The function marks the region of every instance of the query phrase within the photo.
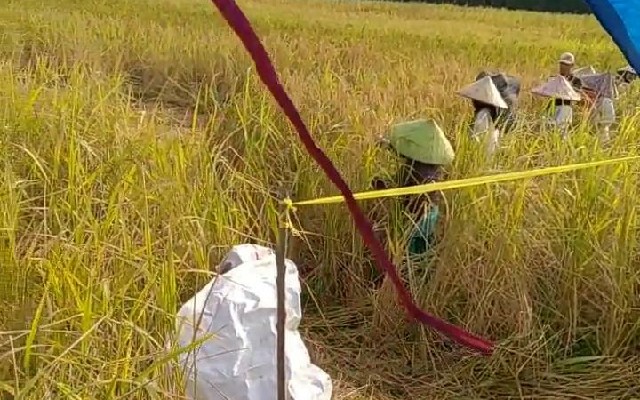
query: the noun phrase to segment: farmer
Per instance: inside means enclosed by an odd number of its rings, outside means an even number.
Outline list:
[[[593,95],[593,107],[590,115],[592,120],[598,128],[599,136],[602,141],[608,141],[610,138],[610,126],[615,123],[616,116],[614,102],[618,96],[618,91],[615,82],[615,76],[611,73],[606,72],[599,74],[586,75],[582,77],[583,87],[589,90]]]
[[[407,187],[440,181],[443,177],[443,167],[450,164],[454,158],[454,152],[451,144],[440,127],[432,120],[418,120],[399,124],[392,127],[389,137],[382,141],[398,155],[400,163],[400,168],[395,178],[395,182],[390,185],[381,178],[374,178],[372,185],[375,189],[385,189],[392,185],[398,187]],[[403,196],[402,201],[404,212],[412,222],[413,227],[411,233],[407,250],[409,257],[413,258],[424,255],[431,249],[435,242],[435,228],[440,216],[440,203],[443,196],[438,192],[431,192],[423,195],[411,195]]]
[[[631,66],[627,66],[617,70],[617,83],[622,87],[620,88],[625,88],[635,80],[638,79],[638,75],[635,70]]]
[[[573,70],[575,63],[575,57],[571,52],[562,53],[558,61],[559,63],[559,75],[565,77],[570,83],[574,89],[579,92],[582,88],[582,84],[581,79],[574,75]]]
[[[471,100],[475,111],[474,121],[472,129],[471,136],[474,140],[479,141],[481,136],[485,136],[486,148],[487,155],[492,156],[496,151],[501,133],[496,123],[501,110],[508,110],[508,105],[502,97],[491,77],[487,75],[460,90],[458,94]]]
[[[567,139],[569,129],[573,121],[573,104],[581,100],[581,96],[572,86],[564,76],[558,75],[559,76],[553,77],[543,84],[533,89],[532,93],[542,97],[553,99],[553,104],[550,109],[553,115],[547,122],[552,126],[558,129],[561,133],[563,139]]]

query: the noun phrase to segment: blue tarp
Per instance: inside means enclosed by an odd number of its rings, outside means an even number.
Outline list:
[[[626,58],[629,63],[636,71],[640,71],[640,0],[584,0],[588,5],[602,26],[607,31]]]

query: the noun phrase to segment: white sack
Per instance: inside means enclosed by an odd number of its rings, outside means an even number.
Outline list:
[[[196,349],[182,353],[180,364],[186,375],[188,400],[276,400],[276,260],[274,251],[262,246],[244,244],[233,247],[221,265],[227,272],[215,278],[191,299],[182,306],[178,313],[178,346],[184,347],[208,335],[212,336]],[[288,382],[288,399],[293,400],[331,400],[332,384],[330,377],[322,370],[311,363],[308,352],[297,329],[301,320],[300,289],[297,266],[287,259],[285,276],[287,317],[285,339],[286,375]],[[199,321],[199,330],[194,339],[194,328]]]

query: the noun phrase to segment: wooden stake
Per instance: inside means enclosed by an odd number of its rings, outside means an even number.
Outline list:
[[[288,229],[283,222],[279,228],[278,241],[276,255],[276,266],[277,312],[276,331],[277,341],[276,345],[277,363],[277,400],[286,400],[287,385],[285,373],[285,327],[286,321],[285,298],[285,280],[286,268],[285,264],[287,248],[288,234]]]

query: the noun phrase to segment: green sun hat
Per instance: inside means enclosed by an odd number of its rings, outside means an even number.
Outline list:
[[[401,155],[412,160],[427,164],[442,165],[448,165],[452,163],[455,157],[454,151],[450,142],[446,137],[443,131],[434,120],[422,119],[393,125],[389,137],[389,144]]]

